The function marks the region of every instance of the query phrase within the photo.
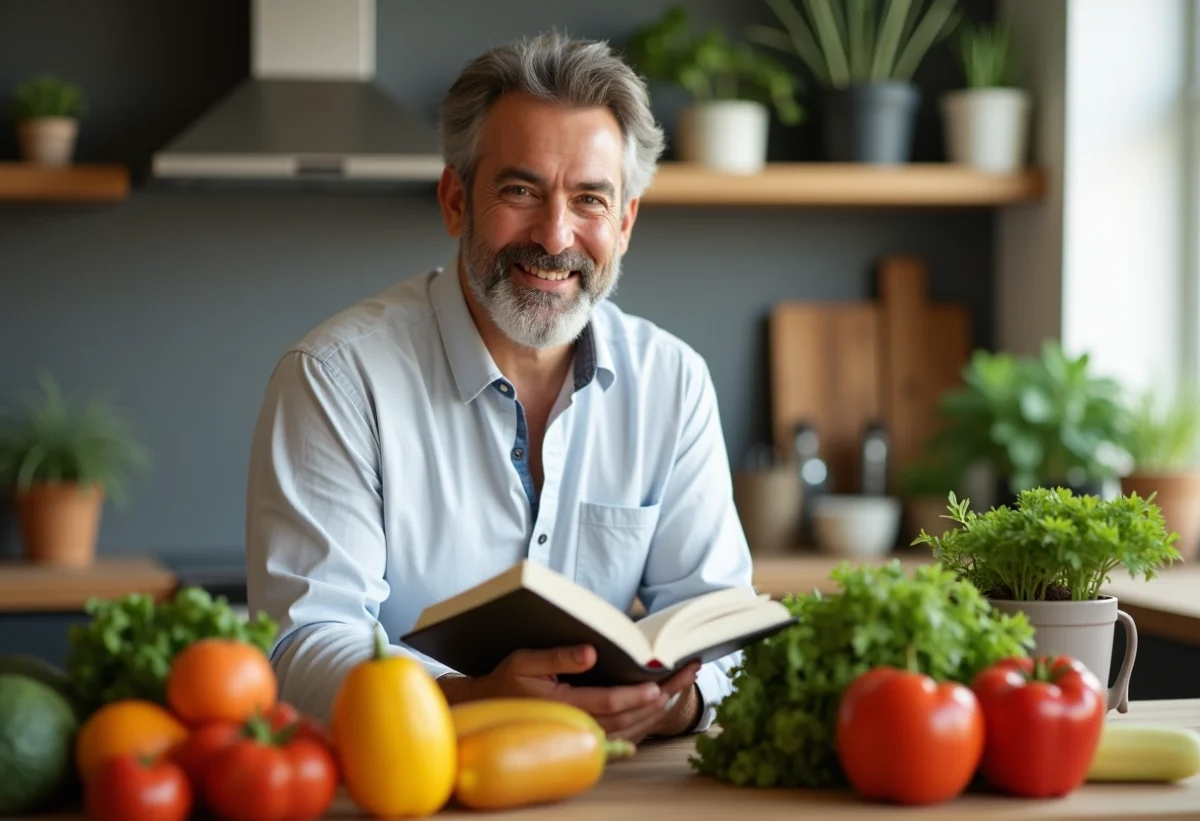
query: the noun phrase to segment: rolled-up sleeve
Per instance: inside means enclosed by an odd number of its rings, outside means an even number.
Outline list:
[[[255,427],[248,474],[246,524],[247,595],[251,612],[264,611],[280,626],[270,657],[280,683],[280,697],[306,713],[327,721],[338,686],[349,669],[370,657],[380,606],[390,594],[385,576],[386,552],[377,432],[366,402],[340,370],[306,352],[292,351],[281,360],[271,376]],[[406,648],[389,645],[391,652],[416,657],[434,677],[451,670]]]
[[[661,512],[639,595],[648,611],[653,612],[713,590],[752,584],[752,564],[747,542],[734,505],[730,469],[719,418],[718,403],[709,371],[698,355],[691,354],[682,384],[682,414],[680,434],[670,478],[663,492]],[[696,682],[704,704],[695,731],[704,731],[712,725],[719,703],[732,692],[732,672],[743,656],[740,651],[701,666]]]

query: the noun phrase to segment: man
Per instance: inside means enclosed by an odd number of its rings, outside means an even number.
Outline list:
[[[565,574],[625,611],[637,596],[651,612],[719,587],[751,583],[749,553],[735,510],[714,390],[706,366],[691,348],[648,322],[625,315],[606,299],[616,284],[638,210],[664,144],[643,84],[605,45],[545,35],[486,53],[468,66],[450,90],[439,113],[446,167],[437,190],[445,225],[460,247],[451,265],[405,281],[325,322],[283,357],[270,380],[255,432],[248,486],[247,561],[250,608],[264,610],[281,625],[272,656],[284,698],[317,717],[325,717],[346,670],[368,657],[376,620],[395,643],[422,610],[527,558]],[[689,666],[658,685],[603,688],[568,686],[555,676],[585,670],[596,660],[593,647],[517,652],[482,679],[467,678],[401,644],[391,648],[421,661],[452,703],[485,696],[530,695],[567,701],[591,712],[612,736],[636,740],[705,729],[728,691],[736,654],[700,668]]]

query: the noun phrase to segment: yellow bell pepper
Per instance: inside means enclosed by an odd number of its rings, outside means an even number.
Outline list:
[[[373,657],[359,664],[346,675],[335,696],[330,725],[347,793],[360,808],[373,815],[397,817],[430,815],[442,808],[453,792],[457,770],[457,741],[448,703],[438,684],[419,663],[409,657],[388,655],[382,632],[376,631]]]

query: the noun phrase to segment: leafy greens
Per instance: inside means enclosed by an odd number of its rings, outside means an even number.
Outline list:
[[[910,652],[914,653],[920,670],[938,680],[968,682],[981,669],[1002,658],[1027,655],[1032,648],[1033,630],[1023,614],[1011,616],[995,612],[975,587],[940,565],[920,566],[907,576],[897,561],[881,567],[840,565],[830,576],[841,588],[838,593],[789,596],[782,601],[800,620],[786,629],[747,647],[733,679],[734,691],[721,703],[716,717],[720,733],[699,736],[691,763],[696,772],[739,785],[827,788],[846,784],[835,750],[835,718],[841,696],[852,680],[875,665],[905,666]]]
[[[186,587],[179,590],[172,600],[158,604],[148,595],[134,594],[111,600],[90,599],[85,610],[91,617],[87,624],[73,626],[68,634],[70,647],[66,671],[77,697],[89,712],[113,701],[134,698],[165,704],[165,682],[175,656],[195,641],[204,638],[231,638],[249,642],[268,653],[275,637],[278,626],[262,612],[249,622],[232,609],[224,597],[214,597],[201,587]]]

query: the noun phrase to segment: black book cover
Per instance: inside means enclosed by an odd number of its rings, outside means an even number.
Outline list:
[[[560,680],[577,685],[602,686],[631,684],[666,679],[676,668],[643,667],[603,634],[530,590],[518,589],[440,622],[402,636],[400,641],[464,675],[478,677],[489,673],[512,652],[521,649],[550,649],[590,643],[597,651],[597,662],[591,669],[582,673],[560,676]],[[704,648],[694,657],[705,663],[721,658],[760,638],[782,629],[784,624]],[[689,659],[681,659],[676,667],[682,667]]]

